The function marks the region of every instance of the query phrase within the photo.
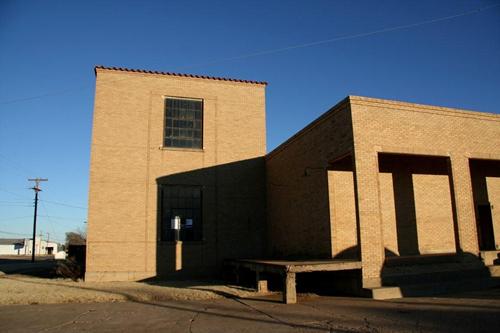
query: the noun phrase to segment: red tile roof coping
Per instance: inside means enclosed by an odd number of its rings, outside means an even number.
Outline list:
[[[109,67],[98,65],[94,68],[95,73],[99,69],[130,72],[139,73],[153,74],[162,75],[167,75],[172,76],[193,78],[206,79],[224,81],[245,83],[267,85],[267,82],[263,81],[242,80],[238,79],[227,78],[221,77],[215,77],[199,75],[187,74],[167,72],[136,69],[123,68],[119,67]]]

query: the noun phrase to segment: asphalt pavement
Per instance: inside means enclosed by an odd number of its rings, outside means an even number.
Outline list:
[[[370,299],[341,297],[299,297],[299,304],[286,305],[279,302],[279,295],[249,299],[228,298],[210,301],[128,302],[108,303],[0,306],[0,331],[5,332],[143,332],[290,332],[497,332],[500,327],[500,288],[480,292],[441,297],[425,298],[406,298],[390,301],[378,301]]]

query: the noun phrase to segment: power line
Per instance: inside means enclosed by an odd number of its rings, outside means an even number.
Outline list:
[[[243,59],[253,57],[270,54],[282,52],[290,50],[309,47],[345,40],[360,38],[400,30],[416,27],[420,26],[444,21],[470,15],[489,9],[500,6],[500,4],[488,6],[457,14],[432,19],[409,24],[402,25],[366,32],[355,34],[340,36],[332,38],[321,40],[279,48],[264,50],[256,52],[238,56],[225,58],[206,63],[202,63],[192,66],[199,66],[208,65],[225,61],[230,61]],[[191,66],[183,66],[186,67],[193,67]]]
[[[57,216],[50,215],[50,218],[54,219],[65,220],[80,221],[84,221],[87,219],[84,217],[79,218],[75,217],[71,217]],[[44,215],[39,215],[45,217],[47,217]]]
[[[11,217],[5,218],[1,218],[0,221],[11,220],[16,220],[21,219],[32,218],[32,216],[20,216],[16,217]]]
[[[9,166],[5,164],[10,164],[10,169],[15,171],[18,174],[23,176],[23,177],[30,173],[25,168],[20,166],[19,164],[15,163],[11,160],[7,159],[8,158],[4,155],[0,153],[0,158],[1,158],[5,161],[4,166]],[[21,174],[20,170],[21,171],[22,171],[26,173],[27,174]]]
[[[58,91],[51,92],[33,96],[22,98],[10,100],[8,101],[0,102],[0,104],[4,105],[9,104],[37,99],[51,96],[63,94],[78,90],[82,88],[88,88],[87,85],[81,85],[81,86],[73,88],[66,89]]]
[[[40,201],[43,201],[47,203],[57,205],[73,208],[82,209],[86,210],[87,208],[82,206],[78,206],[70,204],[63,203],[54,201],[44,200],[40,199]]]
[[[31,235],[26,233],[20,233],[4,231],[0,230],[0,234],[14,235],[18,235],[22,236],[31,237]],[[63,243],[60,238],[52,237],[50,238],[53,239],[61,243]]]
[[[21,195],[14,192],[13,192],[0,188],[0,191],[11,194],[12,195],[22,198],[26,200],[32,200],[30,199],[29,199]]]
[[[41,203],[42,209],[43,209],[46,215],[47,220],[48,220],[52,230],[54,236],[56,234],[54,226],[54,223],[49,215],[45,205],[42,201]]]
[[[13,232],[1,231],[0,229],[0,233],[5,234],[17,235],[30,236],[29,234],[23,233],[17,233]]]
[[[476,8],[476,9],[456,14],[422,21],[408,24],[395,26],[366,32],[341,36],[300,44],[293,45],[284,47],[259,51],[232,57],[223,58],[204,63],[181,66],[179,68],[187,68],[203,66],[229,61],[239,60],[254,57],[276,53],[302,48],[310,47],[325,44],[346,40],[366,37],[379,34],[417,27],[471,15],[500,6],[499,4],[489,6]],[[84,88],[84,89],[93,86],[93,83],[87,85],[83,85],[78,87],[51,92],[43,94],[4,101],[0,101],[0,105],[10,104],[52,96],[66,93]],[[129,78],[121,78],[121,79],[109,81],[109,84],[124,80]]]
[[[6,202],[0,202],[0,205],[7,206],[24,206],[28,205],[30,206],[32,205],[28,202],[10,202],[4,201]]]
[[[31,237],[31,235],[26,233],[20,233],[4,231],[0,230],[0,234],[13,235],[29,237]],[[60,239],[61,238],[51,237],[51,239],[55,240],[59,243],[63,243],[65,242]]]
[[[65,203],[61,202],[53,201],[42,199],[39,200],[47,203],[64,206],[73,208],[84,209],[86,210],[87,208],[83,206],[81,206]],[[13,192],[0,188],[0,191],[11,194],[12,195],[25,199],[25,197],[17,193]],[[26,200],[32,200],[26,198]]]

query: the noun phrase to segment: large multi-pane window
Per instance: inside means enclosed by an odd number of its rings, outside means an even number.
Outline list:
[[[182,185],[160,185],[160,199],[161,241],[171,241],[175,240],[175,232],[172,228],[172,220],[177,216],[181,219],[180,241],[193,241],[202,240],[202,192],[200,186]]]
[[[200,149],[202,148],[203,130],[203,101],[199,100],[175,98],[166,98],[165,103],[165,124],[164,147],[191,148]]]

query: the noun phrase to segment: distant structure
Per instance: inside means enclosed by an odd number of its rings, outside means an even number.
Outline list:
[[[31,255],[33,246],[32,238],[26,238],[22,239],[0,239],[0,255]],[[51,242],[44,240],[40,237],[35,237],[35,255],[51,255],[55,254],[60,246],[57,242]]]
[[[23,239],[0,239],[0,255],[19,255],[23,254],[24,256],[24,248],[25,240]]]
[[[265,82],[260,82],[98,66],[96,70],[96,87],[90,177],[86,280],[138,280],[156,276],[194,276],[219,274],[225,259],[252,258],[348,261],[359,263],[359,268],[342,277],[354,280],[360,289],[369,290],[423,280],[437,272],[467,272],[464,276],[473,277],[493,263],[500,250],[500,143],[500,115],[363,97],[349,96],[267,155],[265,137]],[[295,285],[295,278],[287,275],[286,284]]]

